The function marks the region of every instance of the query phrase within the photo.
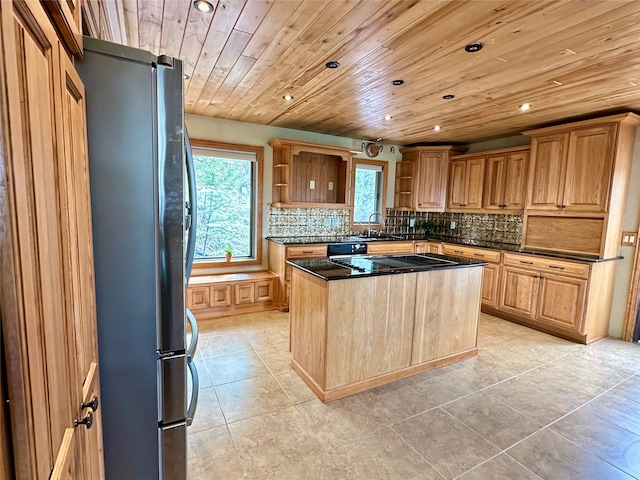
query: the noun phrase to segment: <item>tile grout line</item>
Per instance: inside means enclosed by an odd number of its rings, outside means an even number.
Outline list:
[[[393,424],[387,427],[398,437],[414,452],[432,468],[433,468],[436,473],[442,477],[442,479],[446,480],[446,477],[433,465],[422,455],[398,432],[393,428]],[[437,406],[433,408],[438,408]],[[398,423],[400,422],[395,422]]]

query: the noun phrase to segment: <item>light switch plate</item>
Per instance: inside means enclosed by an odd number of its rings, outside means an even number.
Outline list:
[[[636,244],[637,237],[637,233],[635,232],[622,232],[622,240],[621,245],[626,246],[635,246]]]
[[[334,189],[334,183],[332,182],[328,182],[328,190],[331,191]]]
[[[309,183],[309,187],[311,190],[315,189],[315,181],[311,180]]]

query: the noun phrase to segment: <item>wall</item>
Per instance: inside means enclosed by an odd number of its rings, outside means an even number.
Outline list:
[[[618,262],[616,276],[612,310],[610,320],[609,335],[621,338],[626,310],[628,293],[630,286],[634,255],[636,247],[622,246],[620,252],[624,259]],[[638,187],[640,184],[640,128],[637,129],[636,135],[627,203],[623,223],[623,231],[627,231],[638,232],[640,221],[640,190]]]

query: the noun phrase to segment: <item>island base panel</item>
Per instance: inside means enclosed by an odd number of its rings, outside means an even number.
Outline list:
[[[351,395],[382,385],[386,384],[411,376],[477,356],[479,348],[475,347],[469,350],[420,364],[410,366],[397,371],[387,373],[347,385],[327,390],[323,390],[303,368],[293,358],[291,361],[291,367],[322,402],[328,402]]]

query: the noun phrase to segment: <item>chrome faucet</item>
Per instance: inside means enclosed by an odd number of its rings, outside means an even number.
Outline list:
[[[381,222],[384,231],[385,225],[385,219],[381,212],[373,212],[369,215],[368,220],[368,231],[367,236],[371,238],[371,220],[375,215],[379,215],[381,220],[383,221]]]

